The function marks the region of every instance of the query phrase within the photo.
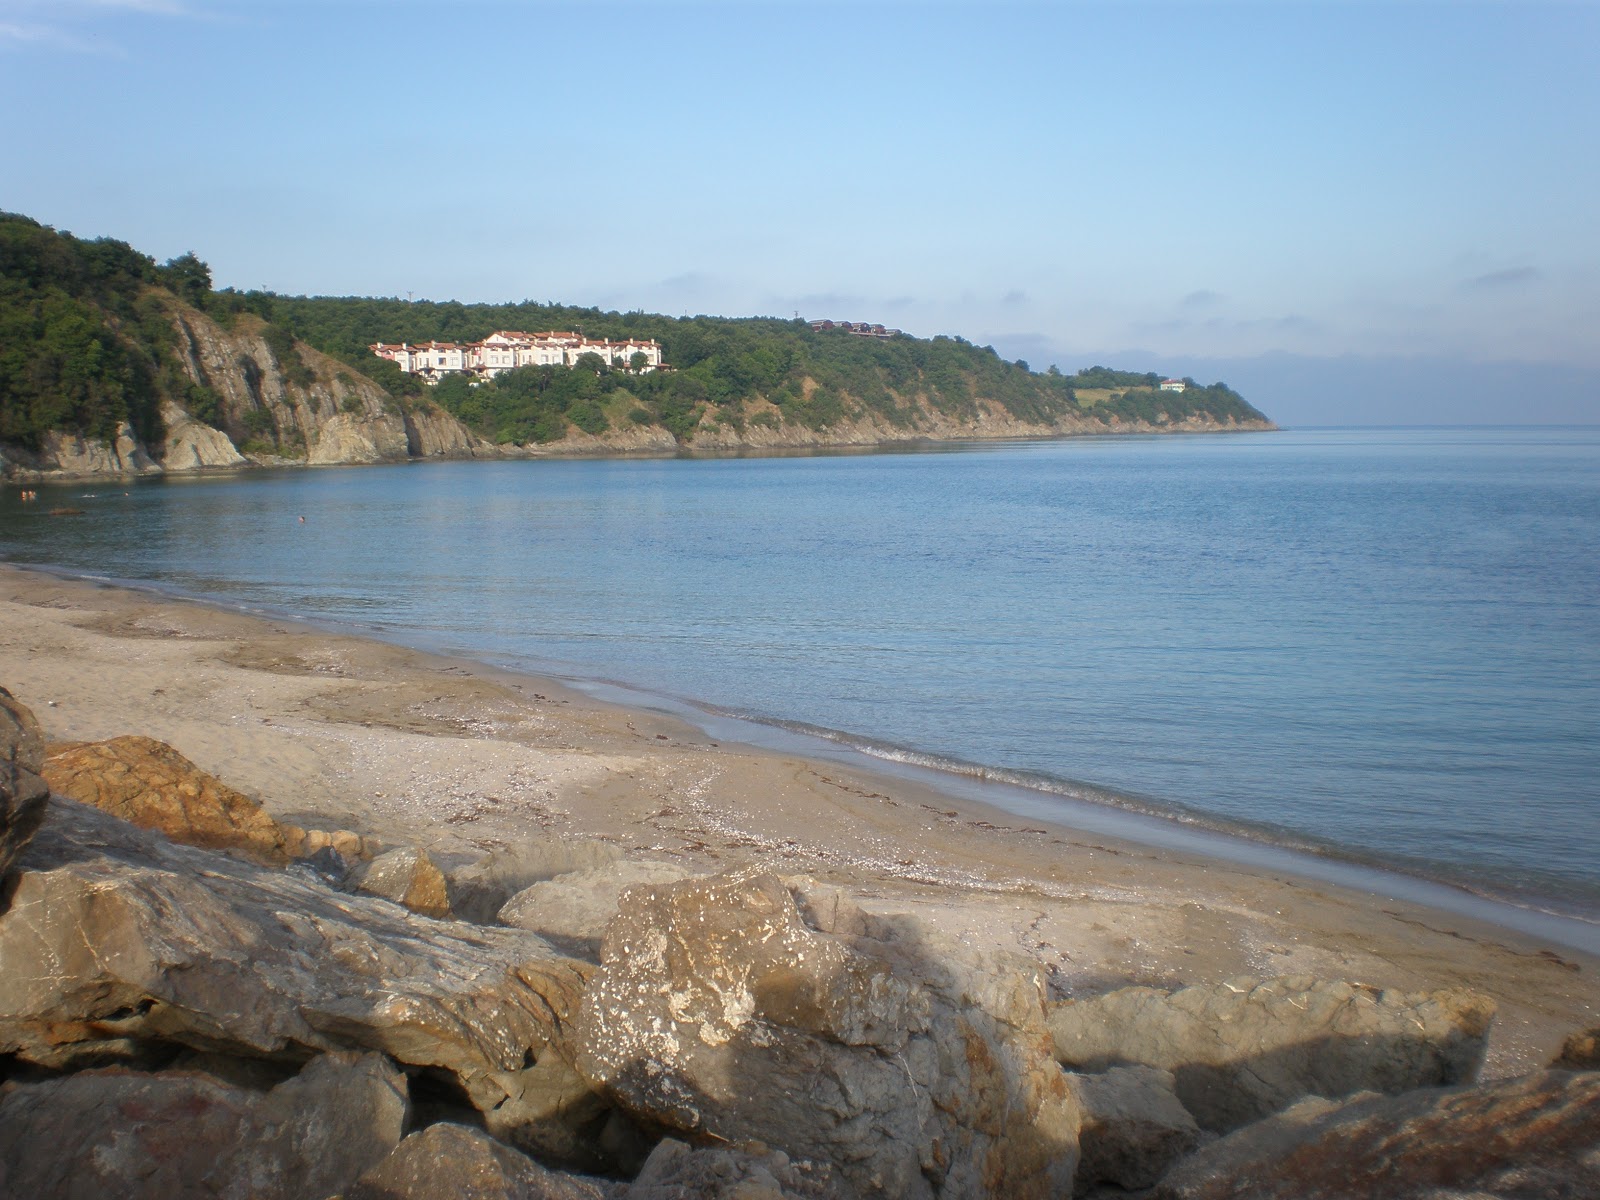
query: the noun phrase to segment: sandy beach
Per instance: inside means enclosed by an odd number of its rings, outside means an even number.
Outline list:
[[[1568,1033],[1600,1023],[1599,959],[1462,916],[1317,882],[1023,820],[905,779],[711,740],[697,729],[663,715],[606,705],[552,681],[207,605],[0,566],[0,682],[37,713],[49,739],[79,742],[135,733],[162,739],[287,822],[355,831],[383,846],[422,845],[447,867],[524,843],[594,837],[617,844],[627,856],[668,860],[703,874],[750,863],[843,886],[876,912],[907,912],[967,942],[1011,949],[1042,962],[1058,996],[1087,996],[1132,983],[1174,986],[1239,976],[1312,975],[1407,989],[1469,987],[1500,1004],[1484,1077],[1513,1076],[1545,1065]]]

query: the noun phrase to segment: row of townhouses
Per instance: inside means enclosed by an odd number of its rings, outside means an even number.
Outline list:
[[[525,366],[574,367],[581,355],[593,353],[616,369],[645,373],[663,368],[661,345],[653,340],[612,341],[588,338],[578,333],[549,331],[536,333],[500,330],[475,343],[431,342],[416,344],[374,343],[370,348],[374,354],[396,363],[402,370],[436,383],[444,374],[470,372],[482,378],[491,378],[503,371]]]

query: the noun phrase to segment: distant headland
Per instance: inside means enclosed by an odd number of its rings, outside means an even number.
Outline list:
[[[1096,367],[1074,373],[1037,372],[958,337],[919,338],[870,322],[617,313],[550,303],[476,304],[353,297],[309,297],[213,288],[209,266],[190,253],[162,264],[119,240],[83,240],[16,214],[0,216],[0,476],[24,481],[114,474],[133,475],[270,465],[384,462],[419,458],[623,454],[872,445],[906,441],[1272,429],[1272,422],[1227,386]]]

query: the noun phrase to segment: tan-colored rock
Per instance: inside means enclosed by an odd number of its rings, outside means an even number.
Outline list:
[[[1423,1089],[1392,1097],[1368,1093],[1341,1101],[1307,1099],[1278,1115],[1242,1129],[1199,1151],[1171,1171],[1153,1194],[1159,1200],[1343,1200],[1483,1200],[1583,1200],[1600,1195],[1600,1074],[1551,1071],[1472,1087]]]
[[[1174,1077],[1168,1072],[1148,1067],[1116,1067],[1097,1075],[1067,1074],[1066,1081],[1083,1113],[1079,1133],[1080,1158],[1075,1189],[1080,1194],[1101,1182],[1132,1190],[1154,1185],[1173,1163],[1199,1145],[1202,1134],[1192,1115],[1181,1105],[1174,1092]]]
[[[358,890],[392,900],[422,915],[441,919],[450,917],[451,913],[445,877],[425,851],[412,847],[404,847],[382,854],[358,870],[353,880]]]
[[[494,851],[475,862],[448,872],[451,906],[457,917],[482,924],[494,924],[502,908],[518,893],[537,883],[576,871],[608,866],[621,860],[621,849],[613,843],[592,838],[567,838],[545,841],[532,841]]]
[[[604,1200],[625,1195],[624,1185],[552,1171],[474,1128],[441,1122],[407,1136],[392,1153],[348,1188],[338,1200]]]
[[[1570,1070],[1600,1070],[1600,1026],[1570,1035],[1564,1042],[1560,1052],[1551,1064],[1552,1068]]]
[[[52,790],[183,843],[214,849],[239,849],[279,862],[287,856],[284,830],[255,802],[196,766],[171,746],[144,736],[123,736],[106,741],[71,745],[51,755],[44,764],[44,775]]]
[[[566,873],[535,884],[515,894],[497,913],[500,924],[526,929],[539,934],[564,951],[586,957],[597,957],[606,927],[617,912],[621,894],[629,887],[673,882],[685,878],[690,872],[676,864],[650,861],[621,861],[604,866]]]
[[[0,686],[0,885],[4,882],[12,864],[35,833],[44,817],[49,788],[40,774],[44,758],[44,739],[38,723],[30,709],[15,699],[9,691]]]
[[[1054,1007],[1048,1019],[1059,1060],[1070,1069],[1094,1073],[1115,1065],[1141,1064],[1173,1072],[1177,1096],[1203,1128],[1223,1133],[1282,1109],[1308,1094],[1335,1097],[1368,1090],[1391,1092],[1472,1081],[1483,1061],[1495,1005],[1489,998],[1462,991],[1408,993],[1304,976],[1264,980],[1242,978],[1170,992],[1153,988],[1130,988]]]
[[[151,1073],[95,1069],[52,1080],[15,1086],[0,1097],[0,1194],[46,1200],[301,1200],[337,1192],[386,1157],[400,1142],[408,1111],[406,1078],[379,1054],[324,1054],[314,1059],[298,1075],[264,1093],[193,1071]]]
[[[736,1144],[756,1141],[829,1166],[844,1187],[863,1197],[1055,1197],[1069,1193],[1077,1159],[1078,1113],[1051,1053],[1039,977],[997,956],[976,957],[905,918],[861,918],[862,935],[827,933],[807,925],[791,892],[772,875],[741,873],[627,890],[604,940],[601,966],[584,998],[576,1039],[579,1071],[642,1120]]]
[[[240,1056],[294,1061],[316,1050],[371,1049],[453,1081],[478,1108],[488,1111],[508,1098],[504,1079],[534,1064],[573,1020],[589,966],[558,955],[534,934],[433,921],[376,898],[337,892],[308,873],[288,871],[170,842],[75,802],[53,797],[45,823],[19,860],[12,906],[0,924],[0,1053],[51,1068],[137,1055],[148,1046],[182,1046]]]

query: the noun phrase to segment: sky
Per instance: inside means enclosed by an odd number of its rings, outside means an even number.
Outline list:
[[[918,335],[956,334],[1037,368],[1106,365],[1224,378],[1283,423],[1600,422],[1600,0],[1565,2],[1076,2],[537,0],[0,0],[0,206],[84,237],[115,236],[162,260],[192,250],[211,265],[217,286],[474,301],[537,300],[681,314],[780,315],[884,322]]]

